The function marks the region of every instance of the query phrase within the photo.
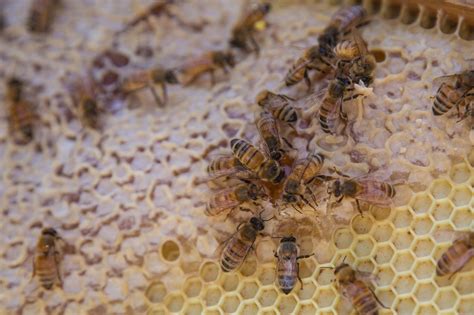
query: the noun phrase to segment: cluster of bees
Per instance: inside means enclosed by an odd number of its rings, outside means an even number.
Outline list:
[[[280,134],[281,129],[288,127],[288,132],[297,134],[298,110],[294,105],[295,98],[265,90],[257,94],[256,101],[261,110],[255,122],[261,139],[261,145],[255,145],[244,139],[231,139],[230,144],[231,154],[215,157],[207,167],[211,182],[222,180],[231,186],[213,192],[206,208],[206,215],[215,216],[225,213],[229,216],[236,209],[257,213],[243,205],[250,202],[262,210],[261,202],[268,201],[276,208],[291,207],[300,213],[304,206],[311,206],[317,213],[320,201],[319,192],[324,191],[339,203],[345,197],[355,199],[358,209],[362,214],[361,202],[389,208],[396,193],[394,185],[365,176],[352,178],[332,167],[330,175],[322,172],[327,160],[324,155],[314,151],[299,159],[290,141]],[[329,84],[323,95],[316,95],[314,99],[318,110],[317,118],[323,132],[336,135],[343,134],[350,123],[342,105],[363,95],[356,93],[355,85],[369,86],[373,83],[376,61],[357,29],[370,22],[366,12],[360,5],[338,10],[318,38],[318,44],[307,49],[292,65],[284,79],[286,86],[292,86],[304,80],[310,93],[312,88],[311,71],[316,71],[318,79],[328,78]],[[159,107],[167,102],[167,84],[190,84],[207,72],[214,84],[216,70],[229,71],[236,63],[234,50],[258,54],[260,49],[255,35],[266,28],[265,18],[272,7],[267,3],[262,3],[245,13],[232,30],[229,49],[224,51],[210,51],[177,69],[155,68],[130,74],[119,83],[118,93],[123,97],[148,87]],[[436,94],[433,106],[433,115],[442,115],[456,107],[460,120],[472,115],[474,96],[474,70],[469,70],[437,79],[443,81]],[[265,228],[265,222],[274,218],[263,219],[263,210],[237,226],[237,230],[224,244],[220,260],[221,269],[225,272],[235,271],[245,260],[257,238]],[[36,248],[33,272],[45,289],[50,289],[61,280],[59,265],[62,257],[62,239],[53,228],[44,228]],[[343,262],[334,271],[339,292],[351,301],[355,309],[362,314],[376,313],[380,302],[367,282],[356,269]],[[24,81],[13,77],[6,81],[6,96],[10,112],[10,128],[12,132],[20,134],[23,141],[28,142],[33,139],[36,114],[34,106],[23,97]],[[285,294],[290,294],[299,279],[298,261],[313,255],[301,255],[295,235],[282,236],[275,256],[277,260],[278,285]],[[99,129],[99,84],[87,75],[67,87],[78,110],[78,115],[86,126]],[[457,273],[474,254],[474,233],[470,232],[457,239],[439,260],[436,273],[440,276]],[[50,27],[55,0],[34,0],[27,26],[31,32],[46,32]],[[158,1],[131,20],[118,34],[125,32],[151,17],[166,16],[177,18],[168,8],[175,4],[173,0]],[[119,67],[128,63],[124,56],[116,55],[109,58]],[[181,24],[194,29],[198,27],[180,20]],[[161,86],[161,95],[156,91],[155,86]]]

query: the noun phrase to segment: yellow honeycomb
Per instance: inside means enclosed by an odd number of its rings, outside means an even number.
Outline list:
[[[169,86],[169,105],[159,109],[145,90],[125,101],[102,106],[104,129],[99,132],[82,128],[64,88],[68,72],[81,72],[91,59],[112,44],[130,55],[132,69],[157,64],[176,67],[188,57],[213,49],[224,49],[232,25],[238,17],[240,2],[215,0],[180,2],[172,11],[192,23],[205,23],[201,33],[192,32],[167,16],[152,19],[114,41],[112,36],[132,14],[146,8],[146,1],[130,0],[63,1],[49,35],[31,35],[23,28],[30,0],[8,1],[4,8],[7,27],[0,36],[0,78],[17,75],[29,81],[27,95],[36,102],[41,118],[33,143],[19,147],[10,142],[5,119],[0,124],[0,144],[2,175],[0,186],[0,314],[260,314],[349,314],[352,308],[339,295],[334,286],[333,270],[320,267],[337,265],[343,258],[357,269],[375,274],[376,294],[390,310],[381,310],[381,314],[470,314],[474,308],[474,260],[452,279],[434,277],[436,262],[455,236],[454,231],[473,230],[473,210],[474,156],[471,130],[467,122],[458,123],[450,114],[435,119],[431,112],[433,78],[465,69],[472,54],[473,22],[436,9],[435,5],[422,6],[409,2],[366,0],[362,2],[371,12],[379,12],[371,23],[360,31],[379,61],[373,91],[349,111],[349,117],[358,119],[353,129],[358,143],[323,135],[317,122],[311,119],[316,109],[308,105],[304,83],[281,91],[301,99],[297,105],[302,108],[303,119],[298,128],[301,136],[291,140],[304,157],[307,143],[324,153],[332,164],[352,176],[382,169],[408,184],[398,187],[393,210],[373,209],[362,216],[346,202],[319,221],[309,209],[304,216],[290,212],[282,214],[298,219],[299,243],[303,254],[314,252],[316,256],[300,261],[303,289],[299,285],[288,295],[281,294],[275,283],[275,263],[273,255],[278,240],[262,237],[238,272],[225,274],[220,271],[217,254],[219,244],[225,240],[245,214],[231,220],[205,217],[203,205],[211,193],[206,185],[196,185],[196,179],[203,178],[210,154],[228,148],[228,139],[235,136],[255,141],[257,136],[252,120],[257,107],[253,102],[256,94],[265,87],[276,91],[288,67],[304,48],[313,43],[340,1],[276,1],[268,19],[268,28],[257,35],[261,42],[261,57],[249,56],[240,61],[229,75],[219,74],[219,83],[211,88],[206,77],[189,87]],[[64,287],[44,292],[31,277],[33,251],[39,233],[45,225],[56,228],[68,244],[62,267]],[[265,232],[273,233],[284,220],[271,220]],[[5,95],[2,83],[0,99]],[[321,229],[323,223],[331,233]]]

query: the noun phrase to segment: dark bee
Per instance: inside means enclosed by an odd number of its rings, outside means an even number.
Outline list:
[[[280,244],[275,255],[277,259],[277,270],[278,284],[280,288],[285,294],[289,294],[293,289],[298,278],[302,286],[302,281],[299,275],[299,265],[298,260],[310,257],[314,254],[306,255],[300,255],[300,250],[296,242],[296,238],[292,236],[288,237],[284,237],[280,240]]]
[[[474,100],[474,70],[468,70],[458,74],[443,76],[435,79],[435,83],[438,81],[447,81],[442,83],[437,91],[432,109],[434,115],[438,116],[444,114],[454,107],[456,107],[458,112],[458,116],[462,119],[467,117],[471,110],[471,105]],[[462,116],[460,112],[461,105],[464,105],[464,113]]]
[[[357,313],[362,315],[369,314],[378,314],[378,304],[385,308],[386,308],[380,301],[370,287],[363,281],[357,278],[357,272],[347,264],[343,263],[335,268],[335,273],[338,289],[341,295],[351,301],[351,303]]]
[[[180,71],[183,77],[182,81],[186,85],[193,83],[198,77],[205,73],[209,73],[211,77],[211,82],[213,85],[216,83],[215,74],[214,74],[216,70],[221,69],[226,73],[228,73],[228,67],[234,67],[235,63],[234,56],[232,52],[216,51],[211,51],[198,58],[190,60],[180,67]]]
[[[259,50],[259,46],[254,36],[255,31],[259,30],[264,28],[265,24],[264,18],[269,12],[271,8],[270,3],[262,3],[248,13],[244,14],[232,29],[232,34],[231,38],[229,42],[232,47],[239,48],[247,52],[254,50],[258,54]]]
[[[466,265],[469,260],[474,256],[474,232],[469,232],[456,239],[450,247],[446,250],[438,261],[436,270],[436,274],[439,276],[449,275],[453,276]]]
[[[48,32],[52,22],[53,18],[54,12],[60,0],[33,0],[30,9],[30,11],[27,23],[27,27],[31,32],[42,33]]]
[[[225,244],[224,250],[222,252],[220,261],[220,265],[223,272],[228,272],[236,270],[244,261],[255,241],[257,236],[264,228],[264,220],[259,217],[252,217],[248,223],[241,223],[237,229],[237,230]]]
[[[213,216],[218,215],[224,211],[235,208],[246,202],[252,201],[256,201],[265,195],[263,192],[263,188],[256,185],[252,183],[244,183],[238,185],[234,187],[228,188],[223,189],[216,192],[212,195],[207,205],[206,210],[206,214],[209,216]]]
[[[257,95],[256,100],[257,104],[265,110],[270,112],[275,118],[280,120],[289,124],[293,124],[297,122],[298,116],[295,108],[291,104],[290,106],[290,101],[294,101],[293,99],[285,95],[281,94],[276,94],[267,90],[263,90]]]
[[[6,101],[9,106],[9,129],[15,142],[23,144],[30,142],[34,136],[34,128],[38,117],[31,103],[25,100],[23,96],[24,83],[20,80],[16,78],[12,78],[7,81],[6,87],[7,91]]]
[[[42,231],[36,247],[35,257],[33,263],[33,277],[37,276],[43,288],[50,290],[57,283],[62,284],[60,273],[60,263],[62,256],[61,249],[59,246],[58,241],[61,239],[56,231],[51,228],[44,228]]]
[[[276,120],[269,112],[263,111],[257,119],[256,124],[261,137],[266,145],[269,155],[273,160],[279,161],[283,156],[285,152],[282,148],[282,143],[278,129],[277,125]]]
[[[274,183],[279,183],[283,180],[285,173],[276,160],[266,158],[262,152],[254,146],[246,141],[241,139],[232,139],[230,143],[234,156],[237,157],[244,167],[256,174],[260,179]]]
[[[172,70],[167,70],[159,68],[154,69],[140,72],[133,74],[125,79],[121,85],[121,89],[123,93],[132,93],[147,87],[149,88],[156,102],[160,106],[164,106],[167,101],[167,93],[166,84],[179,84],[178,80]],[[162,90],[163,99],[160,97],[154,87],[154,85],[159,85]]]

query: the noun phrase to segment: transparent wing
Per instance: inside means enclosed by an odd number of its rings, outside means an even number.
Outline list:
[[[446,75],[438,77],[434,79],[433,80],[433,84],[438,85],[445,83],[452,85],[454,85],[456,80],[458,76],[458,74],[449,74],[451,75]]]

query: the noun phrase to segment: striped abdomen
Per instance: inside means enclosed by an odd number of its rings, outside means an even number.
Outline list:
[[[267,146],[270,153],[271,158],[275,160],[280,160],[282,156],[281,142],[275,118],[269,113],[264,111],[259,118],[256,123],[261,136]]]
[[[274,108],[270,110],[273,116],[282,121],[288,123],[293,123],[297,121],[297,114],[295,108],[289,104],[284,104],[278,108]]]
[[[344,285],[344,291],[346,292],[346,296],[350,297],[351,302],[355,309],[358,314],[363,315],[370,315],[378,314],[378,307],[377,302],[373,294],[364,282],[357,280],[349,284]]]
[[[219,214],[224,211],[238,206],[249,199],[248,196],[248,184],[242,184],[235,187],[227,188],[221,190],[214,193],[210,198],[207,204],[205,213],[209,216],[214,216]]]
[[[339,43],[338,43],[334,49],[334,53],[338,59],[345,60],[350,60],[360,56],[360,51],[358,46],[356,42],[351,40],[345,40]]]
[[[266,159],[262,152],[259,151],[256,147],[244,140],[240,139],[232,139],[231,142],[231,148],[234,156],[238,158],[241,163],[248,169],[256,173],[258,173],[262,165]]]
[[[47,289],[51,289],[58,279],[57,278],[57,265],[53,256],[47,256],[37,256],[35,259],[35,275],[37,276],[40,283],[43,288]]]
[[[330,25],[337,27],[340,32],[344,33],[348,31],[352,28],[357,26],[363,23],[367,15],[366,9],[359,5],[339,9],[331,18]]]
[[[250,224],[245,224],[239,232],[230,239],[223,251],[221,256],[220,265],[223,272],[229,272],[237,269],[244,260],[251,248],[256,238],[256,233],[253,239],[242,238],[242,236],[245,232],[246,229],[253,229]]]
[[[290,86],[294,85],[299,82],[303,79],[307,70],[306,66],[308,62],[305,57],[300,57],[292,66],[288,72],[285,77],[285,85]]]
[[[474,252],[473,248],[469,247],[465,240],[456,240],[453,245],[449,247],[439,260],[437,264],[436,272],[438,276],[442,276],[450,274],[458,270],[464,266],[468,261],[468,260],[474,256]]]
[[[214,176],[227,171],[232,171],[242,167],[242,165],[238,159],[232,155],[227,155],[223,156],[220,156],[216,158],[211,161],[207,168],[207,171],[210,176]]]
[[[319,111],[319,120],[322,130],[327,133],[334,134],[336,133],[340,125],[341,121],[339,106],[336,99],[332,98],[328,93],[324,98],[321,104]]]
[[[21,101],[17,103],[11,104],[10,117],[10,129],[15,132],[18,131],[22,133],[26,138],[31,139],[33,136],[33,127],[36,116],[30,104],[25,102]]]
[[[432,109],[434,115],[438,116],[444,114],[450,110],[451,108],[455,106],[456,102],[458,102],[461,96],[460,92],[450,85],[443,83],[439,88],[436,94]]]
[[[286,294],[290,293],[294,287],[295,287],[298,275],[298,269],[296,259],[296,255],[293,257],[288,259],[282,258],[278,259],[277,266],[278,284],[282,291]]]
[[[367,179],[368,180],[361,180],[357,181],[358,188],[354,198],[366,201],[373,204],[383,206],[388,206],[392,204],[392,199],[396,196],[396,191],[392,185],[388,183],[384,182]]]

